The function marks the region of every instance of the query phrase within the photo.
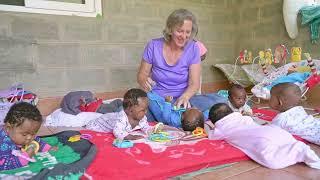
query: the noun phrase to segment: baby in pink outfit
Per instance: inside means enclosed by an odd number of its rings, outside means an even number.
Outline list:
[[[263,126],[256,123],[253,120],[250,116],[244,116],[238,112],[233,112],[227,104],[220,103],[215,105],[210,109],[209,118],[214,125],[213,129],[209,130],[208,135],[209,139],[218,140],[224,140],[233,146],[241,150],[253,160],[266,167],[273,169],[277,169],[284,168],[297,163],[302,162],[315,169],[320,169],[320,160],[316,153],[307,145],[304,143],[295,139],[290,133],[274,125],[267,125]]]

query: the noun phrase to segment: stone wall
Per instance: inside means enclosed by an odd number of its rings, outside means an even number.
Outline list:
[[[106,92],[115,91],[137,86],[136,75],[144,47],[148,40],[161,36],[167,16],[176,8],[186,8],[192,11],[198,19],[199,27],[198,39],[204,42],[208,49],[207,59],[203,62],[203,83],[209,83],[220,82],[226,79],[218,70],[211,70],[211,65],[217,63],[232,63],[240,50],[244,48],[258,50],[264,48],[272,47],[276,44],[285,42],[289,45],[299,45],[310,48],[312,53],[316,53],[317,46],[310,44],[307,28],[302,28],[297,40],[290,40],[286,33],[282,16],[282,0],[276,0],[160,0],[103,0],[103,17],[97,18],[20,13],[0,12],[0,90],[15,82],[23,82],[27,89],[34,91],[42,97],[55,96],[61,96],[72,90],[89,90],[95,92]]]
[[[103,0],[103,18],[93,18],[22,13],[0,12],[0,88],[4,88],[15,82],[24,82],[27,88],[42,96],[61,96],[72,90],[89,90],[95,92],[108,92],[137,86],[136,75],[144,47],[148,40],[161,36],[167,16],[176,8],[188,8],[198,17],[200,30],[197,37],[205,43],[209,50],[207,58],[203,65],[204,82],[217,82],[225,79],[221,73],[212,71],[210,65],[217,62],[229,61],[233,58],[234,40],[235,36],[233,32],[234,22],[234,13],[228,9],[232,6],[232,0],[164,0],[160,1],[154,0]]]

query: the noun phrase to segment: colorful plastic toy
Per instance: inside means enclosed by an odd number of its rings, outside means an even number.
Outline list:
[[[195,136],[199,136],[206,137],[207,135],[204,130],[203,128],[199,127],[197,127],[193,132],[192,130],[192,135]]]
[[[82,134],[80,135],[76,135],[69,137],[68,141],[71,142],[75,142],[80,141],[81,138],[84,139],[88,140],[92,138],[93,137],[89,134]]]
[[[37,141],[33,141],[28,145],[27,145],[21,149],[23,152],[27,152],[28,150],[32,148],[35,153],[36,154],[39,150],[40,146],[38,142]]]
[[[166,142],[171,141],[172,137],[168,135],[170,134],[167,133],[165,132],[161,132],[156,134],[152,134],[149,136],[149,140],[156,142]]]
[[[116,139],[113,141],[113,145],[118,148],[129,148],[134,146],[134,143],[128,140],[124,140]]]
[[[291,62],[297,62],[301,61],[301,57],[302,51],[301,47],[292,47],[291,50]]]

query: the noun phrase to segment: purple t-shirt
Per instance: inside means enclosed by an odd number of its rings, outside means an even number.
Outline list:
[[[163,46],[165,41],[164,38],[157,38],[159,39],[154,39],[149,42],[145,48],[143,55],[143,59],[149,64],[152,64],[151,77],[157,84],[153,87],[153,91],[163,97],[170,95],[176,98],[180,97],[188,87],[189,69],[190,65],[195,64],[200,64],[200,56],[199,49],[195,42],[196,41],[191,40],[185,45],[184,50],[182,54],[179,59],[175,65],[171,65],[167,64],[164,58],[163,53]]]

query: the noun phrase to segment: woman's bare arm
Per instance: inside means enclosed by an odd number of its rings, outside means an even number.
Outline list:
[[[149,91],[151,90],[153,85],[154,85],[154,81],[150,78],[151,68],[152,68],[152,64],[149,64],[143,60],[142,59],[140,66],[139,71],[137,75],[137,80],[142,89],[143,89],[148,92]]]

